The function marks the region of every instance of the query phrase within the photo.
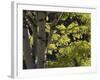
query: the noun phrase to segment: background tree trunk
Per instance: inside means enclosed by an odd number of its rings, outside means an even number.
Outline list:
[[[46,39],[45,28],[45,13],[43,12],[37,12],[37,35],[39,38],[37,40],[37,54],[36,52],[37,56],[37,68],[44,68],[45,66],[45,57],[46,59],[45,55],[46,57],[45,51],[45,47],[46,49],[45,44],[45,39],[46,41],[45,37]]]

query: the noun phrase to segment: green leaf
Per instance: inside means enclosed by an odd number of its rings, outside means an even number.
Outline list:
[[[52,50],[48,50],[48,54],[52,54]]]
[[[57,49],[56,45],[54,44],[49,44],[48,48],[51,49]]]
[[[60,38],[60,35],[55,33],[55,34],[52,35],[52,39],[56,41],[57,40]]]
[[[59,26],[58,24],[57,29],[62,30],[66,30],[66,27],[62,24],[60,25]]]

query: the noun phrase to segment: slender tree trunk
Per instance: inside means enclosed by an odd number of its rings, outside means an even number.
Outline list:
[[[33,36],[32,34],[33,39],[32,52],[33,62],[35,66],[36,69],[37,62],[36,58],[37,50],[37,26],[33,25],[32,27],[33,31]]]
[[[37,39],[37,68],[44,68],[45,66],[45,55],[46,57],[45,50],[46,47],[44,46],[46,45],[45,42],[46,38],[45,40],[46,36],[45,31],[45,13],[43,12],[37,12],[37,23],[38,21],[37,26],[37,33],[38,37],[41,37]]]

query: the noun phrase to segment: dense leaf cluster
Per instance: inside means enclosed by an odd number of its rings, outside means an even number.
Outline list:
[[[66,67],[83,66],[89,66],[91,63],[91,53],[90,49],[91,47],[90,42],[91,44],[90,37],[91,37],[90,34],[91,31],[90,26],[91,20],[90,16],[92,16],[88,13],[59,13],[62,14],[57,24],[57,25],[53,26],[55,27],[53,29],[50,25],[45,27],[47,27],[48,29],[48,26],[50,31],[50,28],[54,30],[53,31],[50,43],[49,42],[47,49],[48,47],[48,54],[53,56],[56,55],[56,58],[54,60],[48,59],[47,64],[48,62],[48,67],[64,67],[68,66]],[[60,14],[58,13],[57,13],[55,14]],[[50,32],[49,30],[48,32]]]

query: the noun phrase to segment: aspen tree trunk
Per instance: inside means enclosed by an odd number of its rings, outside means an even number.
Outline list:
[[[39,38],[40,36],[40,40],[38,37],[37,42],[37,54],[36,52],[37,56],[37,68],[44,68],[45,66],[45,55],[46,57],[45,50],[45,39],[46,41],[45,37],[46,38],[45,34],[46,36],[45,31],[45,13],[43,12],[37,12],[37,23],[38,21],[37,26],[37,34]]]
[[[23,51],[24,55],[24,59],[26,63],[27,69],[31,69],[34,68],[33,59],[32,60],[31,50],[29,42],[28,34],[28,30],[25,28],[23,28],[23,49],[24,53]]]

